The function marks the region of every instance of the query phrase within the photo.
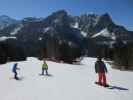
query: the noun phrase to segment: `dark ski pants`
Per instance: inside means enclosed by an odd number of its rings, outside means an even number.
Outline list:
[[[98,73],[98,77],[99,79],[98,80],[99,84],[103,85],[104,86],[108,83],[106,81],[106,77],[105,73]]]
[[[43,69],[42,70],[42,75],[44,75],[44,70],[45,70],[46,75],[48,75],[48,73],[47,69]]]
[[[17,79],[18,79],[18,77],[17,74],[18,76],[17,72],[14,72],[14,78]]]

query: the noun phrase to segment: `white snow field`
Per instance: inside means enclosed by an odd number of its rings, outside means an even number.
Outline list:
[[[40,61],[35,58],[28,58],[28,61],[18,62],[18,67],[20,68],[19,73],[19,77],[23,77],[23,79],[19,81],[17,81],[12,78],[13,74],[11,70],[14,63],[15,62],[11,62],[6,64],[0,65],[0,100],[133,100],[133,72],[123,71],[116,70],[111,68],[109,64],[106,63],[106,64],[108,68],[109,72],[107,76],[108,83],[113,86],[116,86],[112,89],[110,89],[99,86],[93,83],[95,82],[97,77],[96,76],[94,69],[94,62],[97,60],[94,58],[84,58],[81,63],[81,65],[75,65],[59,63],[54,62],[50,61],[45,61],[47,62],[49,66],[49,70],[48,71],[51,76],[39,76],[39,73],[41,73],[41,69],[42,61]]]

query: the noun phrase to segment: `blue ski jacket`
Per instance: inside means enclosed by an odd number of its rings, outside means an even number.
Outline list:
[[[12,72],[16,72],[17,68],[17,63],[16,63],[13,65]]]

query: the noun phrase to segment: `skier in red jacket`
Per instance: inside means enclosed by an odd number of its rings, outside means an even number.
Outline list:
[[[99,83],[98,84],[106,87],[108,87],[108,85],[106,79],[106,74],[104,73],[107,73],[107,69],[105,64],[102,60],[102,57],[98,57],[96,62],[95,63],[95,72],[98,73],[98,82],[95,83]]]

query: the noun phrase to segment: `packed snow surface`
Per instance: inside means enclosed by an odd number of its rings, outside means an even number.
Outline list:
[[[3,100],[132,100],[133,94],[133,72],[123,71],[112,69],[108,63],[106,63],[109,72],[107,75],[107,79],[109,84],[116,87],[117,88],[111,89],[105,88],[97,85],[93,83],[97,80],[97,78],[94,69],[94,62],[97,60],[94,58],[84,58],[79,65],[75,65],[59,63],[54,62],[50,61],[46,61],[49,67],[48,73],[52,76],[39,76],[39,73],[41,73],[41,69],[42,61],[38,60],[35,58],[28,58],[27,61],[19,62],[18,63],[18,67],[20,68],[19,73],[19,77],[23,78],[21,79],[23,80],[17,81],[12,78],[13,77],[13,73],[11,71],[12,67],[15,62],[11,62],[6,64],[0,65],[0,99]]]

